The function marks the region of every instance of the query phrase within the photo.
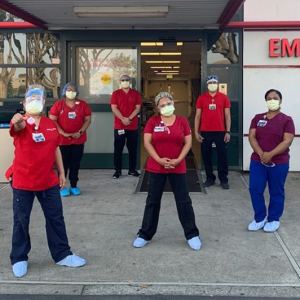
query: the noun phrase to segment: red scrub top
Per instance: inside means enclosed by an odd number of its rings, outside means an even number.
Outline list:
[[[55,151],[60,143],[60,136],[54,121],[42,116],[37,130],[35,130],[35,124],[30,125],[26,121],[26,127],[22,130],[18,132],[14,132],[14,126],[11,122],[10,135],[14,138],[15,153],[15,157],[13,161],[13,165],[7,170],[6,175],[7,179],[13,176],[13,188],[31,191],[42,191],[53,187],[59,184],[58,176],[54,169],[55,161]],[[46,140],[42,142],[36,142],[33,140],[32,133],[42,133]]]
[[[64,132],[69,133],[75,133],[80,131],[81,129],[86,117],[91,115],[91,110],[89,106],[86,102],[82,100],[76,99],[74,107],[70,107],[66,104],[64,99],[56,101],[50,110],[50,114],[57,117],[57,122]],[[62,140],[61,145],[84,144],[87,140],[87,135],[86,130],[78,139],[74,139],[71,137],[63,137],[62,135]]]
[[[284,133],[289,133],[295,135],[295,128],[293,120],[290,116],[280,113],[271,119],[267,119],[266,112],[262,114],[258,114],[253,118],[251,122],[250,129],[256,129],[256,138],[261,149],[265,152],[270,152],[275,148],[283,141],[283,137]],[[282,153],[273,157],[271,161],[275,164],[283,164],[289,162],[289,148]],[[261,161],[259,155],[253,151],[251,159],[259,162]]]
[[[188,122],[186,118],[179,116],[177,116],[172,126],[165,126],[162,122],[161,116],[154,116],[149,119],[144,129],[144,133],[152,133],[152,142],[153,146],[157,153],[159,157],[164,158],[176,159],[180,154],[184,145],[184,140],[185,136],[191,135],[191,130]],[[174,169],[166,169],[158,163],[150,156],[147,161],[146,170],[150,172],[157,173],[173,173],[182,174],[186,173],[186,163],[184,158]]]
[[[201,109],[201,118],[199,131],[226,131],[225,127],[224,110],[226,108],[230,108],[231,106],[229,99],[225,94],[219,92],[213,97],[207,92],[198,97],[196,105],[196,108]]]
[[[111,105],[117,105],[117,107],[123,116],[124,117],[128,118],[135,109],[137,105],[141,105],[142,103],[141,97],[139,93],[135,90],[131,89],[130,88],[127,94],[123,89],[119,89],[119,90],[114,91],[111,97],[110,104]],[[126,126],[124,125],[120,119],[115,116],[114,117],[114,129],[118,129],[118,130],[122,129],[129,130],[137,130],[138,128],[138,118],[137,116],[132,119],[130,125]]]

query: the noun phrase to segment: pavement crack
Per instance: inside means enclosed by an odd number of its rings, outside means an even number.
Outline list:
[[[292,266],[298,277],[300,278],[300,269],[298,264],[288,248],[287,245],[286,245],[278,232],[274,232],[274,234],[281,247],[286,255]]]
[[[86,285],[83,285],[82,289],[80,293],[81,297],[83,295],[86,287]]]

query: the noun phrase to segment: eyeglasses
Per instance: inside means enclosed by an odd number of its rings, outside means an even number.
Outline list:
[[[69,92],[71,91],[72,92],[76,92],[76,90],[69,89],[65,90]]]
[[[126,81],[127,82],[131,81],[128,79],[123,79],[119,81],[123,82]]]
[[[173,104],[173,101],[168,101],[170,102],[167,102],[157,107],[161,109],[165,107],[169,106]]]

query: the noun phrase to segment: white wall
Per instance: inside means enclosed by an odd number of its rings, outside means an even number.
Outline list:
[[[292,117],[295,123],[296,130],[296,134],[300,135],[300,68],[290,67],[293,66],[300,66],[300,57],[269,57],[269,38],[277,38],[281,39],[286,38],[290,41],[296,38],[300,38],[300,31],[244,31],[244,61],[243,84],[243,133],[248,134],[250,123],[255,114],[262,113],[267,111],[265,104],[264,95],[266,91],[272,88],[279,90],[283,94],[282,107],[282,112]],[[300,171],[300,161],[297,156],[300,150],[300,137],[295,137],[291,150],[290,171]],[[249,163],[252,150],[248,142],[248,137],[243,137],[243,170],[249,170]],[[267,2],[273,2],[278,5],[277,1],[264,1]],[[251,0],[250,3],[254,2],[259,3],[255,0]],[[274,6],[270,4],[270,11]],[[291,13],[294,8],[290,7]],[[278,66],[272,68],[269,66]]]
[[[244,21],[295,21],[300,20],[300,0],[247,0],[244,5]]]
[[[300,57],[269,57],[269,40],[274,38],[283,39],[285,38],[289,40],[291,46],[293,39],[300,39],[300,30],[298,31],[244,31],[244,65],[300,65]],[[279,54],[279,50],[275,52]]]

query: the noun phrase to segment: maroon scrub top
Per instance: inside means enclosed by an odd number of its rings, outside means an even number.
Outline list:
[[[275,148],[283,141],[283,137],[284,133],[289,133],[295,135],[295,128],[293,120],[290,116],[280,113],[271,119],[267,119],[266,113],[258,114],[253,118],[251,122],[250,129],[256,129],[256,138],[261,149],[265,152],[270,152]],[[274,164],[283,164],[289,162],[289,147],[282,153],[271,158]],[[253,152],[251,158],[253,160],[260,162],[260,158],[257,153]]]

